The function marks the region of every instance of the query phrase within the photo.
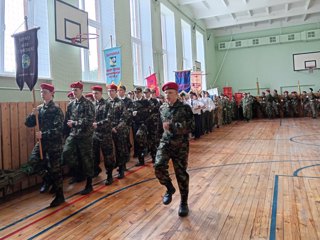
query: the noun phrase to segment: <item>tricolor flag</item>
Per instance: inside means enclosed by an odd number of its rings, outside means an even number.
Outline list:
[[[187,70],[183,71],[176,71],[175,74],[175,80],[179,87],[178,92],[184,91],[188,93],[190,90],[190,76],[191,72],[190,70]]]
[[[15,46],[16,72],[16,81],[18,85],[20,90],[22,90],[25,82],[31,91],[37,82],[38,78],[38,45],[37,32],[39,28],[35,28],[19,33],[13,35],[14,39]]]

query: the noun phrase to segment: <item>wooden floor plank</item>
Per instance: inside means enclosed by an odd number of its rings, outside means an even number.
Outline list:
[[[272,230],[277,239],[320,239],[320,165],[320,154],[318,150],[320,143],[320,122],[307,118],[302,119],[260,120],[249,122],[239,122],[224,126],[196,141],[191,141],[189,159],[190,189],[189,203],[190,213],[187,218],[180,218],[177,213],[180,201],[179,191],[174,194],[172,203],[167,206],[162,204],[162,197],[165,192],[165,187],[160,185],[154,174],[154,170],[151,163],[141,168],[133,167],[124,179],[115,181],[111,186],[104,186],[105,172],[95,179],[94,193],[84,197],[76,193],[84,187],[84,182],[68,186],[65,178],[64,191],[68,201],[58,209],[45,209],[53,198],[50,194],[38,194],[38,189],[4,200],[0,204],[0,230],[0,239],[26,239],[39,234],[38,239],[164,239],[168,240],[183,239],[269,239]],[[276,221],[276,229],[269,229],[273,216]],[[176,177],[172,174],[173,183],[178,191]],[[278,187],[278,197],[274,198],[275,188]],[[136,164],[136,159],[131,159],[130,166]],[[276,187],[275,175],[279,180]],[[172,163],[169,171],[173,174]],[[276,207],[275,216],[271,211]],[[25,145],[31,151],[31,146]]]

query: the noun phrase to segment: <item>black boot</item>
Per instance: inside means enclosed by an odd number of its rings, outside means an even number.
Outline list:
[[[124,178],[125,174],[124,176],[124,166],[122,165],[120,166],[119,167],[119,174],[117,178],[120,179]]]
[[[172,200],[172,196],[175,192],[176,190],[172,184],[172,182],[169,182],[167,185],[166,183],[167,191],[163,197],[163,201],[162,199],[164,205],[166,205],[170,204]]]
[[[144,166],[145,164],[144,157],[143,153],[142,155],[138,157],[139,162],[134,166]]]
[[[93,191],[92,183],[92,179],[91,177],[87,177],[87,182],[85,188],[86,189],[84,189],[79,193],[82,195],[86,195]]]
[[[50,204],[50,207],[55,207],[65,202],[65,200],[62,188],[60,188],[56,191],[56,195],[54,199]]]
[[[50,177],[46,175],[46,176],[43,177],[43,182],[40,189],[40,193],[44,193],[49,191],[47,190],[49,190],[51,185],[52,185],[52,182]]]
[[[183,194],[185,195],[181,195],[181,202],[179,208],[178,215],[181,217],[185,217],[187,216],[189,212],[188,203],[187,204],[188,200],[188,194]]]
[[[107,179],[105,181],[105,185],[111,185],[113,182],[112,169],[108,169],[107,172]]]

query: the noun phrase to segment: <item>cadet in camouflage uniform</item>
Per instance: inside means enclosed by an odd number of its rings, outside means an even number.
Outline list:
[[[317,116],[316,98],[315,93],[314,95],[313,90],[312,88],[308,88],[310,89],[309,98],[310,103],[310,107],[312,114],[312,118],[316,118]]]
[[[115,161],[113,151],[113,145],[111,128],[111,124],[107,120],[107,115],[108,111],[107,102],[102,95],[103,90],[101,86],[94,86],[90,89],[92,89],[95,100],[95,120],[93,124],[94,131],[93,136],[92,150],[94,165],[94,177],[98,176],[101,171],[102,171],[99,165],[100,163],[100,149],[102,153],[104,158],[104,164],[108,175],[108,169],[111,169],[111,179],[112,177],[112,170],[115,165]],[[112,183],[107,180],[106,183],[108,185]]]
[[[145,164],[144,157],[146,153],[147,143],[147,127],[146,122],[149,116],[150,103],[142,96],[142,88],[139,87],[135,88],[135,95],[136,93],[135,99],[133,102],[133,110],[132,114],[133,118],[133,125],[134,143],[135,153],[137,156],[139,162],[135,165],[137,166],[141,166]]]
[[[51,202],[50,207],[56,207],[65,201],[63,193],[63,182],[61,166],[60,167],[61,159],[63,132],[63,122],[64,118],[62,110],[53,102],[54,86],[50,84],[43,83],[40,85],[41,91],[41,96],[44,101],[44,103],[38,106],[31,115],[27,117],[25,124],[28,127],[35,127],[36,123],[35,112],[38,111],[39,127],[40,131],[36,133],[37,139],[41,141],[42,145],[43,160],[40,159],[39,143],[36,144],[26,165],[22,167],[22,170],[31,169],[31,172],[23,171],[28,174],[34,173],[38,173],[43,176],[46,184],[52,183],[55,194],[55,199]]]
[[[132,127],[132,113],[133,103],[132,99],[126,96],[126,87],[123,85],[122,85],[118,87],[118,97],[124,102],[126,109],[126,110],[128,113],[128,117],[126,125],[127,129],[125,132],[127,134],[126,139],[127,148],[125,150],[128,154],[126,163],[127,162],[130,160],[130,150],[132,146],[130,142],[130,130]],[[127,169],[125,165],[125,170]]]
[[[159,112],[160,105],[158,101],[154,98],[151,98],[151,91],[149,88],[145,88],[144,91],[144,95],[145,99],[149,102],[150,105],[149,110],[149,115],[147,121],[146,120],[148,135],[148,149],[150,152],[152,159],[153,164],[155,162],[156,152],[160,141],[158,132],[160,120],[159,122],[160,115]]]
[[[279,117],[279,97],[278,93],[276,89],[274,89],[273,94],[273,108],[276,116]]]
[[[241,103],[243,110],[243,116],[246,121],[248,121],[252,119],[252,98],[247,95],[249,94],[245,93],[244,94],[244,95],[241,101]]]
[[[290,111],[291,99],[288,94],[288,91],[284,91],[284,96],[282,100],[281,99],[283,112],[284,117],[289,117],[290,115]]]
[[[269,89],[267,89],[266,92],[267,92],[266,97],[266,115],[269,119],[273,118],[273,102],[274,100],[272,95],[271,94]]]
[[[93,123],[95,118],[95,111],[93,103],[88,100],[82,95],[83,91],[83,84],[80,82],[75,82],[70,85],[74,93],[76,99],[69,104],[65,118],[65,121],[68,127],[71,128],[70,133],[66,140],[63,150],[62,156],[63,162],[68,164],[72,168],[77,168],[78,165],[81,164],[83,173],[87,178],[87,182],[85,188],[80,192],[83,196],[89,193],[93,190],[92,183],[92,178],[94,175],[94,170],[92,154]]]
[[[292,115],[293,117],[297,117],[298,115],[299,97],[298,99],[297,92],[295,91],[294,90],[291,94],[292,97],[291,98]]]
[[[303,91],[300,97],[301,103],[301,107],[303,112],[303,116],[305,117],[308,116],[309,108],[310,105],[309,96],[308,96],[306,91]]]
[[[265,92],[262,92],[262,96],[260,98],[259,104],[260,108],[260,112],[261,112],[263,117],[266,117],[266,97]]]
[[[163,198],[163,204],[168,205],[172,200],[172,196],[176,191],[172,183],[172,181],[169,175],[168,168],[169,160],[172,159],[172,161],[181,196],[181,201],[178,213],[181,217],[187,216],[189,211],[188,206],[189,180],[189,175],[187,172],[189,148],[189,134],[194,130],[194,120],[192,111],[190,106],[181,102],[178,98],[178,85],[173,82],[165,83],[162,88],[166,95],[167,102],[160,107],[161,118],[164,131],[157,151],[156,160],[154,166],[155,170],[155,174],[161,184],[167,187],[167,191]]]
[[[119,172],[118,179],[122,179],[124,176],[125,165],[128,160],[129,156],[127,140],[128,130],[129,130],[127,126],[128,118],[130,117],[126,109],[124,102],[118,98],[117,93],[117,85],[112,84],[107,87],[108,91],[109,98],[108,103],[108,110],[107,121],[110,122],[112,130],[112,135],[116,151],[116,166]],[[108,180],[110,175],[108,171]]]

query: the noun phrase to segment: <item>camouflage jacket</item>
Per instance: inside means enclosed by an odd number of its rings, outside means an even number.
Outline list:
[[[128,111],[127,111],[124,103],[120,98],[116,97],[113,99],[109,99],[107,103],[108,112],[107,115],[107,121],[110,122],[112,128],[116,128],[117,131],[122,129],[126,127],[128,120],[129,116],[130,118]]]
[[[126,108],[127,114],[128,114],[127,125],[130,126],[131,126],[132,120],[133,103],[132,99],[131,99],[127,97],[126,97],[122,99],[121,100],[123,101]]]
[[[79,137],[84,137],[92,135],[93,131],[93,129],[92,125],[94,121],[95,115],[95,111],[93,103],[82,96],[79,100],[75,100],[71,102],[68,106],[65,118],[65,124],[69,121],[67,120],[72,120],[76,122],[72,127],[70,131],[70,136]]]
[[[133,101],[133,111],[137,111],[137,113],[134,117],[133,115],[133,122],[136,124],[140,124],[145,123],[145,125],[147,120],[149,116],[149,113],[150,105],[149,101],[143,98],[141,100],[137,100]]]
[[[95,133],[105,133],[110,132],[111,134],[111,124],[108,120],[107,122],[108,108],[108,101],[102,98],[100,101],[96,101],[95,104],[95,122],[97,122],[97,128],[95,129]]]
[[[64,116],[62,111],[61,108],[52,101],[51,101],[47,104],[42,104],[37,107],[39,113],[38,117],[39,121],[39,128],[42,133],[42,141],[52,141],[55,143],[61,144],[62,143],[63,131],[63,122]],[[35,127],[36,125],[36,119],[34,114],[30,114],[26,119],[25,124],[28,127]]]
[[[171,106],[167,103],[161,104],[160,110],[161,118],[162,122],[169,122],[169,132],[165,131],[162,136],[162,140],[174,140],[179,139],[188,140],[188,134],[194,131],[195,125],[193,114],[191,107],[187,104],[182,103],[182,102],[178,100]]]

